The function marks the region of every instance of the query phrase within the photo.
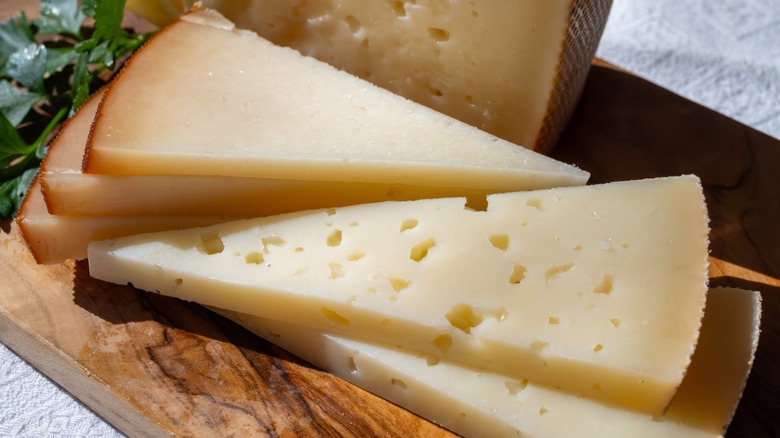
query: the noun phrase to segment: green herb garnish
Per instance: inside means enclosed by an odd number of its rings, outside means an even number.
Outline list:
[[[78,109],[95,90],[104,84],[117,69],[119,61],[135,50],[150,37],[150,33],[137,34],[125,30],[121,25],[126,0],[41,0],[39,17],[31,22],[23,12],[0,23],[0,216],[4,219],[15,215],[46,151],[46,142],[59,123]]]

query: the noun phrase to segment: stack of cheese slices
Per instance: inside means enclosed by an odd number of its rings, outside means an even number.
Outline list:
[[[707,290],[708,220],[700,182],[694,175],[586,186],[587,173],[503,140],[243,30],[213,11],[197,8],[163,30],[128,62],[118,78],[84,105],[54,141],[17,218],[20,228],[40,264],[89,257],[90,273],[97,278],[202,303],[319,366],[464,436],[717,436],[722,434],[739,400],[756,347],[760,306],[759,294],[723,289]]]

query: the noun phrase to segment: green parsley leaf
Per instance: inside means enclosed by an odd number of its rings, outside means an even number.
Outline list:
[[[40,14],[35,23],[38,28],[37,35],[61,34],[65,34],[79,37],[81,26],[86,16],[79,7],[78,1],[72,0],[41,0],[40,7]]]
[[[7,80],[0,80],[0,111],[10,122],[14,126],[18,126],[30,110],[36,103],[45,98],[43,94],[33,92],[18,88],[14,86]]]
[[[78,55],[73,47],[65,47],[63,48],[47,48],[47,55],[44,78],[48,78],[50,75],[63,70],[68,65],[77,59]]]
[[[72,111],[75,112],[88,99],[90,92],[90,88],[89,86],[92,80],[92,76],[88,68],[90,52],[80,54],[74,67],[72,82],[72,98],[73,102],[72,107]]]
[[[30,24],[27,20],[26,16],[23,12],[17,17],[11,17],[0,24],[0,73],[5,74],[5,67],[10,56],[14,53],[35,42]]]
[[[98,41],[110,40],[126,35],[121,26],[126,0],[106,1],[97,0],[94,16],[95,20],[95,32],[91,38]]]
[[[13,216],[20,206],[29,188],[38,172],[38,168],[29,168],[20,175],[4,182],[0,186],[0,217],[7,218]]]
[[[82,0],[82,11],[86,16],[91,18],[94,17],[97,4],[102,0]]]
[[[6,68],[7,75],[27,87],[34,91],[42,91],[44,87],[43,84],[44,80],[43,77],[46,69],[47,51],[46,47],[43,45],[32,43],[13,53],[9,56]]]
[[[4,116],[0,116],[0,176],[5,176],[12,175],[17,172],[10,170],[21,160],[23,160],[35,150],[35,148],[27,145],[10,121]]]
[[[116,68],[116,63],[144,43],[152,34],[129,34],[121,27],[126,0],[40,0],[41,9],[38,19],[31,23],[23,12],[0,23],[0,217],[5,218],[15,213],[47,150],[45,142],[62,119],[69,114],[73,114]],[[86,18],[94,18],[93,33],[82,31]],[[42,111],[32,112],[33,107],[42,102]],[[26,144],[31,135],[38,138],[31,144]],[[25,134],[24,139],[17,129],[22,129]],[[57,112],[52,117],[49,112]]]

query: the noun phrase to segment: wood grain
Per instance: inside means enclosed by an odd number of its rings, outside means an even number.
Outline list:
[[[0,291],[0,340],[48,375],[122,431],[132,436],[160,436],[170,434],[178,436],[444,436],[448,433],[412,414],[309,365],[199,306],[125,287],[119,287],[91,279],[85,262],[46,266],[35,265],[15,225],[7,225],[0,239],[0,277],[4,279]]]
[[[90,279],[85,262],[48,266],[35,265],[14,224],[5,222],[0,235],[0,340],[128,435],[135,436],[415,436],[447,436],[452,435],[410,413],[315,368],[199,306]],[[711,285],[726,285],[762,291],[764,303],[763,329],[753,371],[727,437],[780,437],[780,301],[780,142],[628,73],[601,64],[592,70],[579,106],[553,157],[576,164],[592,173],[592,183],[694,173],[703,179],[711,220]],[[0,18],[33,2],[16,0],[0,5]]]

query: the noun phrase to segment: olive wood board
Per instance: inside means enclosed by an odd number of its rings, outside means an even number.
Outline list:
[[[0,222],[0,341],[64,388],[121,431],[131,436],[384,436],[452,436],[448,432],[403,409],[316,368],[198,305],[91,279],[86,261],[42,266],[34,262],[14,222]],[[780,295],[780,140],[774,139],[624,71],[597,61],[590,74],[578,108],[552,156],[590,171],[593,183],[694,173],[702,179],[711,220],[710,286],[729,286],[761,291],[763,298],[762,332],[753,368],[740,404],[726,437],[780,437]]]

